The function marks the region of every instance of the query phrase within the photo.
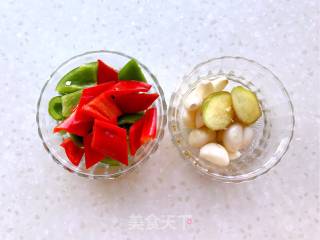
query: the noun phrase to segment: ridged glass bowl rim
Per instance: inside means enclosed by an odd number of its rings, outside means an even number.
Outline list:
[[[291,142],[293,138],[295,125],[294,107],[289,95],[289,94],[281,80],[268,68],[260,64],[254,60],[243,57],[237,56],[222,56],[220,57],[212,58],[200,63],[193,67],[193,68],[188,74],[184,75],[183,79],[190,77],[199,68],[205,65],[214,61],[219,61],[227,59],[234,60],[242,60],[246,61],[251,64],[253,64],[262,69],[269,72],[273,76],[274,80],[278,83],[278,86],[283,94],[287,99],[288,105],[291,111],[291,121],[290,134],[289,139],[286,144],[283,151],[277,157],[274,161],[268,162],[255,170],[251,172],[243,174],[231,176],[222,175],[213,173],[209,174],[200,167],[194,164],[194,160],[192,158],[188,158],[189,162],[202,174],[210,177],[214,180],[216,180],[227,183],[237,183],[250,181],[255,179],[260,176],[265,174],[278,164],[288,150]],[[171,127],[171,122],[175,121],[172,116],[173,108],[173,104],[175,95],[181,88],[182,80],[172,94],[170,100],[168,113],[169,131],[171,135],[171,139],[172,141],[179,151],[180,155],[184,158],[183,151],[187,149],[182,147],[174,141],[174,131]]]
[[[72,169],[65,165],[57,159],[51,151],[44,139],[41,131],[40,122],[40,106],[42,98],[47,86],[54,75],[64,66],[73,60],[77,58],[87,56],[85,55],[104,53],[111,54],[115,54],[130,59],[134,59],[129,55],[118,51],[108,50],[96,50],[94,51],[88,51],[81,54],[76,55],[68,59],[59,65],[53,72],[43,86],[40,93],[37,103],[36,119],[37,125],[38,134],[40,138],[45,149],[51,157],[57,164],[65,169],[70,172],[80,176],[95,179],[115,179],[119,177],[127,174],[135,169],[147,160],[156,150],[160,142],[164,136],[164,131],[166,126],[167,120],[167,105],[165,99],[163,90],[160,85],[155,75],[142,63],[135,58],[134,58],[143,69],[149,74],[152,79],[155,86],[160,94],[160,105],[163,110],[163,114],[161,117],[161,124],[158,130],[157,136],[158,136],[156,140],[152,141],[149,150],[149,155],[144,157],[140,160],[134,164],[122,170],[122,171],[110,174],[96,174],[79,172]]]

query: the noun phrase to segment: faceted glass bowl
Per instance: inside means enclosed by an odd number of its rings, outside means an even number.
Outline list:
[[[240,182],[254,179],[268,171],[278,163],[286,152],[293,136],[294,124],[294,115],[293,106],[287,91],[282,83],[277,76],[268,69],[254,61],[240,57],[231,57],[227,56],[218,58],[211,59],[196,66],[189,74],[185,76],[175,92],[172,93],[168,114],[169,122],[169,128],[172,138],[173,143],[178,149],[183,158],[191,162],[200,172],[217,180],[225,182]],[[201,80],[213,80],[222,76],[226,77],[230,81],[226,89],[229,91],[235,86],[242,85],[254,92],[257,96],[262,110],[262,116],[253,126],[255,134],[252,144],[244,151],[239,159],[231,161],[229,166],[225,167],[214,166],[199,158],[199,150],[189,146],[188,141],[188,135],[189,131],[182,122],[182,114],[184,110],[183,104],[183,100],[195,87]]]
[[[156,139],[144,145],[139,149],[134,157],[129,157],[129,166],[122,165],[118,167],[113,167],[103,163],[99,163],[88,169],[86,169],[83,159],[78,167],[77,167],[70,163],[65,153],[63,148],[59,146],[62,141],[62,135],[58,134],[53,134],[53,129],[57,124],[58,122],[52,119],[48,112],[48,103],[52,97],[58,95],[58,94],[55,90],[56,85],[63,76],[71,70],[81,65],[95,61],[99,58],[116,69],[119,69],[127,63],[132,57],[119,52],[100,50],[102,51],[94,51],[75,56],[61,64],[51,75],[49,80],[44,85],[41,91],[37,106],[37,114],[36,119],[38,127],[38,132],[44,146],[47,151],[54,161],[72,173],[91,178],[102,178],[113,179],[133,170],[150,157],[157,149],[164,134],[164,130],[167,120],[166,111],[167,113],[167,108],[162,88],[154,75],[149,70],[146,66],[139,62],[138,62],[149,84],[153,85],[150,92],[157,93],[159,94],[159,98],[154,102],[153,107],[156,107],[158,115],[157,118],[157,135]]]

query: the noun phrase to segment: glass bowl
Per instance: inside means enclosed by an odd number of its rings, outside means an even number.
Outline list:
[[[162,88],[156,78],[144,64],[138,62],[148,82],[152,87],[150,92],[159,93],[159,98],[154,102],[153,107],[156,107],[158,115],[157,122],[157,135],[156,139],[142,146],[137,152],[135,156],[129,159],[129,166],[122,165],[118,167],[114,167],[103,163],[99,163],[86,170],[83,159],[78,167],[77,167],[70,163],[62,147],[59,146],[62,141],[63,136],[59,134],[53,134],[53,129],[57,124],[58,122],[52,119],[48,113],[48,103],[51,98],[58,94],[55,90],[56,85],[63,76],[71,70],[81,65],[101,59],[115,68],[119,69],[127,63],[132,57],[119,52],[102,50],[98,51],[87,52],[73,57],[61,64],[51,75],[49,80],[44,85],[41,91],[37,106],[37,114],[36,118],[39,135],[45,148],[54,161],[67,170],[78,175],[93,178],[100,178],[113,179],[129,172],[136,168],[149,158],[157,149],[164,134],[164,130],[167,120],[166,114],[167,108]]]
[[[240,57],[236,57],[224,56],[226,57],[215,58],[199,64],[187,75],[183,79],[176,91],[172,93],[168,114],[169,124],[169,128],[172,138],[173,143],[178,149],[183,158],[190,161],[200,172],[217,180],[225,182],[240,182],[254,179],[259,176],[267,172],[279,162],[288,149],[290,143],[293,136],[294,124],[294,115],[293,106],[287,91],[282,83],[277,76],[268,69],[254,61]],[[230,165],[226,167],[221,167],[210,165],[204,160],[198,157],[199,149],[194,149],[188,145],[187,138],[189,130],[183,126],[182,119],[182,114],[184,109],[182,100],[191,92],[200,81],[205,80],[213,80],[223,76],[230,80],[226,90],[230,91],[234,86],[243,85],[255,93],[259,99],[262,111],[262,116],[253,126],[255,133],[254,139],[251,145],[244,151],[239,159],[230,162]]]

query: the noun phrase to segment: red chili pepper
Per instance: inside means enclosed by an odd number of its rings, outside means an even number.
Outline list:
[[[114,85],[118,82],[114,81],[110,81],[108,82],[91,87],[83,89],[82,96],[84,96],[88,98],[92,98],[92,99],[96,97],[104,92],[108,90],[113,89]]]
[[[92,128],[93,123],[92,121],[77,119],[75,117],[77,113],[77,110],[76,110],[66,119],[55,127],[53,131],[54,133],[62,131],[67,131],[67,132],[75,134],[79,136],[84,136],[88,134],[88,133]]]
[[[68,158],[73,165],[78,166],[81,160],[84,153],[84,149],[76,145],[71,139],[72,138],[68,138],[66,139],[59,145],[65,149],[65,152]]]
[[[129,140],[130,152],[132,156],[134,156],[136,152],[140,147],[142,145],[141,138],[142,131],[144,122],[144,117],[143,117],[137,121],[130,127],[129,132]]]
[[[82,110],[88,115],[94,118],[94,119],[98,119],[111,122],[116,123],[117,119],[122,113],[121,111],[114,102],[111,97],[108,91],[104,93],[95,98],[87,104],[82,107]]]
[[[157,93],[151,94],[129,93],[131,94],[122,95],[115,98],[116,103],[122,111],[124,113],[134,113],[146,110],[158,97],[159,96]]]
[[[104,121],[95,120],[93,131],[93,137],[91,147],[105,156],[111,157],[113,159],[117,160],[123,164],[128,165],[128,148],[126,139],[127,137],[126,130],[115,125]]]
[[[105,158],[105,155],[104,155],[99,152],[95,150],[91,147],[92,143],[93,135],[92,133],[84,137],[84,148],[85,160],[85,164],[87,169],[99,162]]]
[[[103,62],[104,61],[98,60],[97,76],[97,80],[98,84],[101,84],[107,82],[114,81],[118,81],[118,72],[114,69]]]
[[[151,85],[140,81],[128,80],[122,80],[118,82],[117,82],[110,91],[110,94],[114,95],[112,96],[117,96],[131,93],[144,92],[148,92],[152,86]]]
[[[89,120],[92,118],[91,117],[86,115],[83,111],[82,107],[104,92],[108,90],[112,89],[116,82],[114,81],[112,82],[108,82],[98,85],[92,87],[86,88],[82,91],[82,93],[78,106],[77,105],[78,110],[76,116],[77,119],[85,119]]]
[[[145,143],[152,139],[155,139],[157,132],[157,113],[156,108],[151,108],[146,111],[144,117],[144,122],[141,137],[141,141],[143,145]]]

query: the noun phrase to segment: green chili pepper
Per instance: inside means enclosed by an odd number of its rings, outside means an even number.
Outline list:
[[[73,134],[68,133],[70,134],[69,135],[71,139],[78,147],[82,147],[83,145],[83,137]]]
[[[56,120],[63,120],[64,118],[62,114],[62,103],[61,96],[55,96],[57,97],[53,97],[49,102],[48,107],[48,111],[51,117]]]
[[[74,92],[93,85],[96,84],[97,80],[97,62],[93,62],[81,66],[74,69],[66,74],[58,83],[56,87],[56,91],[61,94],[65,94]]]
[[[123,66],[118,75],[120,81],[121,80],[134,80],[138,81],[147,82],[145,77],[139,65],[136,60],[132,59],[124,66]]]
[[[145,113],[138,112],[140,113],[131,114],[127,114],[119,117],[118,121],[118,125],[132,124],[139,120],[143,115]]]
[[[66,117],[70,116],[73,111],[79,102],[82,92],[82,90],[78,90],[78,91],[64,95],[61,97],[62,107],[62,116],[66,118]]]
[[[101,160],[102,163],[107,164],[110,166],[120,166],[120,163],[117,161],[109,157],[104,158],[106,159]]]

